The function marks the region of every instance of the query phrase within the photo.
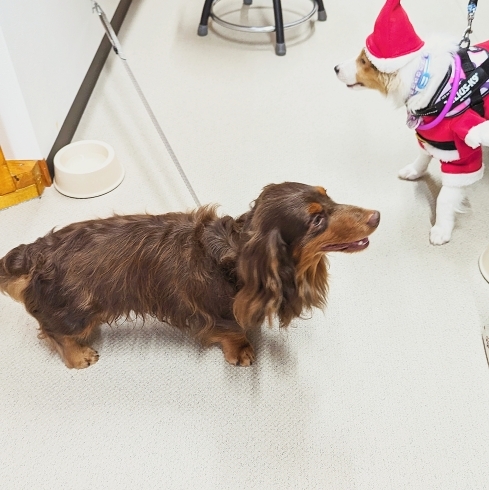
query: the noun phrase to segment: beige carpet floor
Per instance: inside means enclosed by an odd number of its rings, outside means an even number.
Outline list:
[[[415,183],[398,180],[396,171],[416,157],[415,137],[405,125],[405,114],[374,92],[350,92],[335,77],[333,65],[357,54],[371,30],[383,0],[338,2],[326,0],[327,23],[313,21],[286,34],[287,56],[275,56],[271,35],[238,33],[211,24],[207,38],[196,36],[203,0],[134,0],[120,35],[127,59],[202,203],[221,203],[221,213],[237,215],[245,211],[265,184],[289,180],[324,186],[336,201],[379,209],[383,219],[367,250],[357,255],[331,254],[331,290],[328,307],[284,332],[265,328],[253,337],[258,357],[251,369],[227,366],[218,348],[203,350],[185,336],[155,322],[105,327],[96,345],[102,357],[95,366],[79,371],[69,370],[36,336],[36,325],[19,304],[0,296],[1,354],[0,387],[0,487],[5,490],[138,489],[206,489],[459,490],[489,489],[489,370],[481,339],[481,328],[489,323],[489,286],[478,271],[477,258],[489,244],[489,174],[470,190],[471,210],[459,219],[450,244],[433,248],[427,241],[441,175],[435,161],[428,176]],[[52,186],[39,198],[0,212],[0,255],[57,227],[75,221],[121,213],[187,210],[194,205],[118,59],[111,53],[74,139],[100,139],[112,144],[127,173],[119,188],[99,198],[76,200],[61,195]],[[436,30],[461,36],[466,26],[465,0],[403,1],[421,38]],[[481,41],[489,37],[489,3],[481,1],[476,15],[473,39]],[[215,8],[229,19],[247,17],[237,0],[222,0]],[[310,10],[308,0],[282,1],[287,20]],[[252,22],[271,17],[271,1],[255,0]]]

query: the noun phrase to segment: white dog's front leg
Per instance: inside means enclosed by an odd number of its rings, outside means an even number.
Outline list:
[[[476,126],[475,126],[469,130],[465,138],[465,143],[472,148],[476,148],[479,146],[489,146],[489,121],[486,121]]]
[[[462,211],[462,205],[465,198],[465,191],[464,187],[451,187],[443,185],[441,189],[436,202],[436,218],[435,225],[431,228],[430,235],[430,242],[434,245],[441,245],[448,242],[450,240],[452,231],[454,227],[456,213]]]
[[[424,150],[420,148],[420,153],[416,160],[412,163],[404,167],[400,170],[398,174],[400,178],[407,180],[415,180],[421,177],[426,171],[430,162],[432,157]]]

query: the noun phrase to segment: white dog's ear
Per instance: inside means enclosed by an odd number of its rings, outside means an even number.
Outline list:
[[[469,130],[465,138],[465,143],[472,148],[476,148],[480,146],[489,146],[489,121],[486,121],[476,126],[475,126]]]

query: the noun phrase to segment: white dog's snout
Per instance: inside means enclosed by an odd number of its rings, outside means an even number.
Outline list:
[[[334,67],[335,72],[339,80],[347,85],[351,86],[357,84],[356,71],[356,61],[357,60],[353,59],[339,64]]]

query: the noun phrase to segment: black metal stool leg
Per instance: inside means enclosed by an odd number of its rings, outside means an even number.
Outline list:
[[[318,7],[318,20],[321,21],[326,21],[327,17],[327,15],[324,7],[323,0],[316,0]]]
[[[215,0],[205,0],[205,1],[202,14],[200,23],[198,29],[198,35],[201,36],[206,36],[208,32],[208,21],[213,2]]]
[[[286,54],[286,49],[284,37],[284,29],[283,18],[282,13],[281,0],[273,0],[274,15],[275,21],[276,43],[276,48],[275,50],[277,55],[282,56]]]
[[[206,36],[208,32],[208,22],[210,16],[217,23],[227,28],[237,30],[248,32],[268,32],[275,31],[276,42],[275,51],[277,55],[282,56],[286,54],[286,50],[284,32],[285,28],[293,27],[309,20],[317,10],[319,21],[325,21],[327,17],[323,1],[325,0],[313,0],[313,9],[306,15],[300,18],[296,21],[292,23],[284,25],[282,11],[281,0],[272,0],[273,5],[275,25],[271,26],[258,26],[238,25],[230,23],[219,17],[213,11],[213,6],[219,0],[205,0],[200,23],[198,29],[198,36]],[[244,5],[251,6],[254,0],[242,0]]]

